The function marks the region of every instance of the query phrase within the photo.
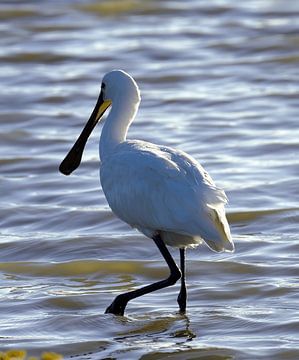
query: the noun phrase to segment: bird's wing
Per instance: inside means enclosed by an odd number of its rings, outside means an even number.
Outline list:
[[[194,194],[193,211],[193,216],[190,216],[188,223],[193,235],[199,234],[205,241],[212,250],[219,251],[234,251],[234,245],[231,237],[229,225],[226,218],[224,207],[228,200],[225,193],[221,188],[217,187],[208,173],[196,160],[184,152],[166,147],[163,150],[168,153],[173,161],[178,165],[183,175],[183,179],[184,185],[190,186]],[[188,214],[190,215],[191,208],[189,200],[185,205],[185,209],[189,209]],[[198,208],[194,209],[195,205]]]
[[[230,241],[230,234],[224,211],[224,205],[227,200],[224,191],[217,188],[208,174],[194,159],[182,152],[169,148],[141,142],[134,142],[124,144],[101,164],[101,179],[102,187],[111,208],[117,216],[134,227],[143,229],[162,230],[192,236],[202,237],[212,249],[219,251],[224,250],[223,241]]]

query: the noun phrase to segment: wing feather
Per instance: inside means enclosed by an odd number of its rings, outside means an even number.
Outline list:
[[[183,152],[168,148],[139,141],[121,143],[114,153],[101,164],[100,174],[102,187],[111,208],[116,215],[133,227],[150,232],[158,230],[196,237],[201,237],[215,251],[230,250],[232,242],[224,210],[224,205],[227,201],[224,191],[218,188],[205,170],[191,157]]]

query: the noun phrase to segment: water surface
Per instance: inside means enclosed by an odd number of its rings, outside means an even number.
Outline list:
[[[1,313],[0,350],[23,347],[31,355],[38,355],[44,350],[61,352],[66,358],[93,359],[216,359],[299,359],[298,264],[299,176],[298,143],[299,9],[295,1],[174,1],[44,1],[42,6],[34,1],[3,1],[0,6],[1,25],[0,168],[1,199],[0,234]],[[98,139],[102,127],[97,128],[87,145],[81,167],[69,178],[58,173],[58,166],[82,129],[95,103],[103,74],[114,68],[122,68],[134,76],[142,91],[142,102],[138,116],[128,136],[177,147],[190,153],[205,166],[219,186],[224,188],[230,200],[227,212],[236,246],[235,254],[215,254],[204,246],[188,252],[189,307],[186,317],[178,314],[176,301],[178,285],[131,302],[124,319],[102,314],[115,295],[167,277],[167,268],[153,243],[114,217],[107,205],[98,180]]]

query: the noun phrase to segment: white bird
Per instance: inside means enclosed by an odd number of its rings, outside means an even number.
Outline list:
[[[100,178],[103,191],[112,210],[119,218],[148,237],[154,240],[170,269],[170,276],[166,279],[130,292],[118,295],[105,312],[123,316],[128,301],[145,294],[174,284],[181,278],[181,289],[177,300],[181,312],[185,313],[187,296],[185,277],[185,248],[195,247],[204,241],[211,249],[218,252],[225,251],[235,251],[224,209],[227,199],[223,190],[217,187],[209,175],[197,161],[185,152],[139,140],[126,140],[127,132],[137,112],[141,98],[137,84],[131,76],[120,70],[113,70],[104,76],[98,101],[83,131],[70,151],[61,164],[59,170],[67,176],[80,165],[82,154],[88,137],[106,110],[111,106],[111,110],[103,126],[99,144],[100,160]],[[168,250],[166,245],[180,248],[180,269],[176,264]]]

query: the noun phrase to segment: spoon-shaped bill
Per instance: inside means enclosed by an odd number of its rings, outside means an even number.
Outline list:
[[[111,105],[111,101],[104,101],[103,97],[103,93],[101,92],[98,99],[95,107],[88,121],[77,140],[69,152],[61,163],[59,167],[59,171],[65,175],[70,175],[74,170],[78,168],[81,162],[83,152],[87,141],[90,135],[94,128],[109,106]]]

